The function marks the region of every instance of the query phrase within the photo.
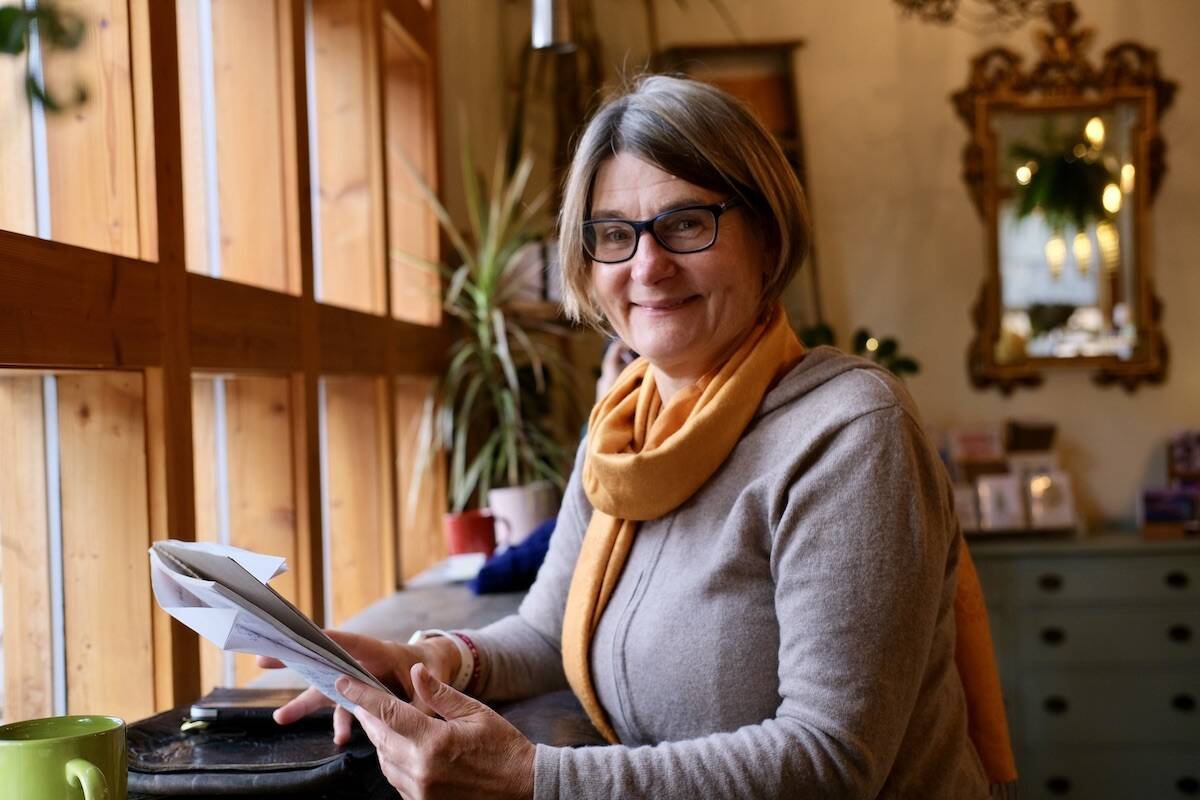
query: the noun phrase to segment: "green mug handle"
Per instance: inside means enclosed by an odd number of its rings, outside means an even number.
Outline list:
[[[76,758],[66,763],[66,775],[69,783],[79,785],[82,789],[85,800],[108,800],[108,789],[104,775],[96,766],[82,758]]]

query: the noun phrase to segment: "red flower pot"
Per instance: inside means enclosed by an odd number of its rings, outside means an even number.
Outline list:
[[[490,557],[496,547],[495,528],[495,521],[489,509],[475,509],[456,514],[446,514],[443,519],[444,531],[450,555],[477,552],[481,552]]]

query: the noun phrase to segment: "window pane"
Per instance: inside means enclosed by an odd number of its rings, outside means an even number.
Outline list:
[[[0,201],[0,227],[93,249],[152,260],[158,256],[155,225],[152,117],[149,101],[147,19],[145,0],[81,0],[57,7],[79,12],[87,27],[80,47],[68,51],[39,47],[34,65],[40,64],[50,94],[61,102],[70,103],[78,86],[87,89],[86,102],[56,113],[30,101],[22,89],[26,58],[0,60],[0,119],[5,119],[4,142],[0,147],[0,169],[6,197]]]
[[[440,282],[438,273],[413,264],[405,255],[436,263],[439,257],[437,219],[414,180],[414,172],[425,185],[436,191],[436,156],[432,69],[427,55],[417,47],[389,14],[385,19],[383,43],[387,153],[389,260],[391,266],[392,308],[395,317],[420,324],[435,325],[441,322]]]
[[[10,721],[53,715],[49,524],[47,519],[45,437],[41,376],[6,377],[0,372],[0,450],[11,464],[21,465],[0,479],[0,596],[3,602],[3,627],[0,631],[3,673],[0,721]]]
[[[442,518],[447,506],[444,460],[438,457],[419,475],[413,475],[421,460],[418,445],[422,438],[422,422],[426,423],[427,401],[436,383],[435,378],[401,377],[396,380],[395,396],[397,435],[398,493],[400,508],[399,560],[401,580],[406,581],[446,557],[448,553],[442,530]]]
[[[385,386],[380,378],[332,377],[322,379],[322,477],[324,502],[327,610],[327,624],[339,625],[371,603],[391,593],[396,588],[393,512],[393,483],[391,477]]]
[[[296,294],[300,292],[298,218],[290,3],[284,0],[177,0],[179,43],[182,145],[184,169],[187,264],[189,270]]]
[[[197,540],[226,544],[286,558],[290,570],[272,580],[270,586],[298,607],[299,553],[296,528],[297,508],[294,482],[290,386],[288,378],[249,376],[224,377],[198,376],[193,378],[193,435],[195,466]],[[201,640],[201,681],[203,691],[217,686],[244,685],[260,674],[252,656],[244,654],[222,654],[213,644]]]
[[[309,23],[312,43],[310,85],[310,124],[313,132],[314,250],[317,300],[372,313],[383,313],[385,308],[382,149],[380,130],[376,5],[368,0],[312,0]]]
[[[155,709],[148,550],[149,540],[144,394],[141,373],[67,373],[54,377],[0,374],[0,447],[22,470],[0,482],[0,576],[5,608],[5,719],[18,719],[54,713],[106,713],[136,720]]]
[[[5,120],[4,133],[0,138],[0,203],[0,228],[28,235],[37,235],[35,201],[34,158],[30,103],[21,89],[28,62],[27,53],[17,57],[0,57],[0,119]]]
[[[63,583],[65,603],[67,705],[68,713],[110,713],[136,719],[154,711],[154,684],[151,618],[152,603],[147,552],[149,537],[144,397],[141,373],[80,373],[57,377],[61,496]]]

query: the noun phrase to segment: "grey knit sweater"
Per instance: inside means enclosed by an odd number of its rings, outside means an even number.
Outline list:
[[[610,798],[901,798],[981,800],[990,796],[985,773],[967,735],[965,700],[954,660],[954,578],[960,539],[944,469],[920,428],[911,398],[889,372],[830,348],[817,348],[772,389],[723,467],[684,505],[661,519],[642,523],[626,567],[594,637],[591,664],[598,696],[622,742],[619,746],[572,748],[536,747],[536,800]],[[488,667],[483,699],[515,699],[566,687],[559,646],[566,594],[592,509],[580,484],[581,448],[545,562],[519,613],[472,633]]]

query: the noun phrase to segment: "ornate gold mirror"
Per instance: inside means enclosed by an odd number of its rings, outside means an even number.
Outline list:
[[[1027,71],[1019,54],[1002,47],[987,50],[972,60],[969,85],[953,95],[953,103],[972,136],[964,152],[964,177],[987,232],[988,271],[973,313],[976,329],[967,359],[971,381],[978,387],[996,386],[1008,394],[1014,387],[1039,385],[1047,369],[1090,367],[1098,384],[1119,383],[1131,391],[1142,381],[1161,382],[1166,376],[1167,350],[1159,323],[1162,308],[1152,283],[1150,207],[1165,172],[1165,149],[1157,121],[1170,105],[1177,85],[1159,76],[1156,52],[1134,42],[1119,42],[1106,50],[1098,69],[1086,57],[1093,30],[1075,27],[1078,17],[1071,2],[1053,2],[1046,7],[1051,29],[1035,33],[1040,59]]]

